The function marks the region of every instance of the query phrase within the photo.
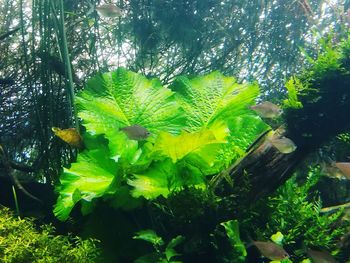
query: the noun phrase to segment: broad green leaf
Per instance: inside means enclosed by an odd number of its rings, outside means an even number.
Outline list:
[[[182,255],[178,253],[172,248],[168,248],[168,246],[165,250],[166,263],[167,262],[172,262],[171,259],[172,258],[179,255]]]
[[[203,151],[203,148],[208,145],[215,144],[222,144],[226,143],[225,137],[229,134],[229,131],[225,125],[223,125],[214,131],[207,128],[204,128],[198,131],[190,133],[184,131],[179,135],[173,135],[169,133],[164,132],[159,135],[155,142],[155,146],[153,150],[155,155],[159,155],[171,158],[174,163],[183,158],[188,154],[192,153],[201,152],[198,154],[202,156],[207,155],[211,155],[212,159],[216,157],[216,152]]]
[[[83,92],[78,95],[77,100],[77,104],[79,108],[79,115],[83,120],[84,125],[89,132],[100,134],[108,134],[113,130],[117,130],[122,127],[137,124],[145,127],[154,133],[161,131],[165,131],[177,133],[182,129],[184,122],[183,112],[174,101],[173,92],[170,90],[161,86],[160,82],[156,79],[150,80],[139,74],[120,68],[115,71],[100,75],[88,81],[87,86]]]
[[[127,166],[137,161],[142,151],[143,150],[139,149],[139,145],[137,141],[133,140],[129,140],[125,134],[123,132],[119,131],[114,131],[109,134],[109,147],[111,154],[111,158],[118,162],[124,162],[119,164],[123,164]]]
[[[54,209],[55,215],[61,220],[66,220],[75,204],[82,199],[86,201],[90,201],[95,198],[102,196],[107,192],[114,178],[114,176],[117,172],[117,168],[116,163],[112,160],[108,159],[108,154],[101,149],[86,151],[79,154],[77,162],[72,164],[71,168],[67,169],[64,169],[64,173],[60,176],[60,185],[58,190],[60,194]]]
[[[139,239],[144,240],[151,243],[156,246],[160,246],[164,244],[164,242],[161,237],[156,234],[153,230],[149,229],[148,230],[144,230],[137,232],[133,239]]]
[[[242,242],[240,238],[239,231],[238,221],[236,220],[231,220],[226,222],[220,223],[225,229],[226,231],[226,233],[232,246],[241,256],[242,257],[246,257],[247,255],[247,253],[243,242]]]
[[[191,131],[200,129],[211,125],[216,121],[223,121],[227,123],[231,119],[237,116],[251,112],[248,106],[253,105],[255,99],[259,93],[259,89],[257,84],[238,84],[235,78],[231,77],[226,77],[218,72],[213,72],[213,73],[203,76],[190,79],[186,77],[178,77],[175,82],[170,88],[175,91],[177,100],[185,110],[188,121],[187,125]]]
[[[229,125],[230,134],[227,138],[228,143],[227,143],[220,148],[217,159],[220,160],[211,168],[212,172],[210,173],[215,173],[221,171],[240,158],[245,155],[248,148],[257,138],[261,134],[270,128],[266,123],[262,121],[260,117],[253,114],[247,114],[245,115],[236,117],[231,120],[228,125]]]
[[[136,198],[142,196],[148,199],[153,199],[161,195],[167,197],[172,189],[178,188],[178,182],[176,182],[177,172],[177,167],[168,158],[167,160],[153,163],[150,168],[146,170],[143,174],[134,174],[134,178],[130,179],[127,181],[129,185],[135,187],[132,191],[132,195]]]
[[[115,71],[103,74],[93,78],[88,82],[85,90],[78,95],[76,99],[79,112],[78,114],[87,130],[89,132],[93,134],[104,134],[110,143],[110,147],[113,158],[119,158],[121,146],[119,129],[123,127],[138,124],[148,129],[151,133],[156,134],[161,131],[165,131],[176,134],[183,128],[185,121],[183,111],[174,100],[173,92],[166,88],[162,87],[158,80],[149,80],[141,75],[121,68]],[[131,156],[136,150],[136,141],[127,146],[131,149]]]
[[[229,123],[229,128],[231,132],[228,138],[230,145],[238,146],[241,149],[245,151],[256,139],[259,135],[269,129],[270,129],[269,125],[262,121],[260,117],[253,114],[248,114],[243,116],[238,116],[232,119]]]
[[[189,186],[201,188],[205,188],[203,176],[202,172],[197,168],[185,161],[181,161],[175,164],[168,158],[163,161],[154,162],[144,173],[134,174],[132,178],[128,179],[127,183],[135,188],[132,191],[132,195],[136,198],[142,196],[147,199],[154,199],[161,195],[166,197],[173,191],[179,190],[184,186]]]
[[[262,132],[269,128],[249,107],[255,103],[255,99],[259,94],[259,89],[257,83],[249,84],[241,84],[237,83],[235,78],[231,77],[226,77],[217,71],[207,75],[190,79],[186,77],[179,77],[171,87],[176,93],[177,100],[185,110],[188,121],[187,124],[189,126],[188,130],[195,131],[207,127],[216,126],[218,122],[225,122],[230,131],[230,135],[226,138],[228,142],[222,146],[217,155],[217,162],[209,168],[206,169],[206,173],[215,173],[221,170],[244,155],[247,148]]]

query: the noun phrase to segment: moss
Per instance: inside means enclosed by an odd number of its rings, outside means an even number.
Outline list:
[[[311,67],[305,70],[298,78],[302,82],[303,90],[298,95],[298,99],[303,105],[302,109],[288,108],[285,111],[285,117],[288,129],[289,137],[304,151],[312,151],[334,136],[346,131],[350,130],[350,37],[335,47],[325,45],[325,52],[318,57],[313,63]]]
[[[13,262],[19,263],[24,262],[95,262],[99,254],[99,251],[96,246],[97,241],[92,239],[84,240],[78,237],[55,235],[54,232],[54,227],[51,225],[44,225],[37,229],[32,219],[28,218],[22,219],[14,216],[7,207],[0,210],[0,262],[4,262],[8,263]]]

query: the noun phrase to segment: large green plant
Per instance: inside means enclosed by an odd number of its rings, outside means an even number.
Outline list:
[[[77,95],[78,114],[87,132],[83,134],[85,150],[80,153],[77,160],[69,169],[65,169],[60,179],[61,183],[58,189],[60,195],[54,210],[57,217],[63,220],[67,218],[74,205],[81,200],[85,212],[93,199],[100,197],[113,198],[114,204],[125,204],[126,199],[141,197],[152,199],[162,195],[166,198],[170,192],[178,190],[186,186],[205,188],[207,175],[216,173],[244,154],[245,150],[256,138],[259,134],[269,128],[249,107],[253,104],[259,93],[257,84],[238,84],[234,78],[224,76],[218,72],[196,78],[180,77],[168,88],[162,86],[157,79],[150,80],[138,74],[120,68],[115,71],[100,75],[90,80],[84,91]],[[120,128],[136,124],[145,127],[151,132],[151,136],[144,141],[130,140]]]

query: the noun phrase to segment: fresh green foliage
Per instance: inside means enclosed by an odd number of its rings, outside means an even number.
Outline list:
[[[61,177],[61,184],[58,189],[60,193],[54,212],[58,217],[60,219],[66,219],[74,205],[81,200],[90,201],[94,198],[101,196],[107,192],[112,182],[117,171],[117,167],[115,162],[109,158],[109,151],[106,144],[106,140],[101,137],[95,138],[86,136],[85,145],[90,150],[82,152],[79,156],[76,163],[73,163],[70,169],[65,169]]]
[[[137,232],[135,236],[134,235],[134,239],[139,239],[144,240],[148,242],[152,243],[152,245],[157,246],[162,246],[164,243],[163,239],[156,234],[153,230],[144,230]]]
[[[232,247],[238,255],[237,260],[239,260],[243,262],[247,254],[244,243],[241,241],[239,233],[239,227],[238,220],[232,220],[225,222],[221,223],[221,224],[225,229],[226,233],[228,237]]]
[[[217,121],[225,121],[225,122],[247,113],[247,106],[253,103],[255,97],[259,95],[259,89],[256,83],[252,84],[238,84],[234,77],[222,77],[221,73],[217,72],[210,73],[212,74],[201,77],[190,79],[186,77],[179,77],[170,88],[176,92],[177,101],[185,110],[188,122],[187,123],[191,130],[197,130],[202,127],[209,127]]]
[[[282,245],[284,238],[283,234],[279,231],[278,232],[272,235],[270,239],[275,243],[281,245]]]
[[[113,159],[125,157],[124,156],[137,151],[137,143],[122,138],[120,128],[136,124],[146,127],[151,132],[155,134],[166,131],[175,134],[179,134],[185,123],[184,115],[182,109],[175,103],[173,93],[169,89],[162,87],[159,81],[155,79],[149,80],[141,75],[122,69],[118,69],[117,71],[106,73],[93,78],[88,82],[85,90],[77,98],[77,102],[79,110],[79,117],[82,118],[84,125],[89,133],[94,134],[104,134],[105,138],[109,140],[109,147]],[[128,149],[124,152],[122,148]]]
[[[14,217],[8,209],[2,208],[4,209],[0,209],[0,254],[1,262],[13,263],[28,262],[40,263],[47,262],[74,262],[78,263],[83,262],[96,262],[99,256],[99,252],[96,246],[96,240],[89,239],[87,240],[83,240],[78,237],[55,235],[53,226],[49,225],[43,225],[39,231],[36,227],[33,220],[28,218],[22,219]]]
[[[304,89],[299,79],[295,77],[292,78],[286,82],[285,86],[286,86],[288,93],[288,99],[284,100],[284,105],[282,106],[286,107],[298,109],[303,107],[301,102],[299,101],[298,100],[298,94],[300,94],[303,90]]]
[[[341,210],[331,214],[322,214],[320,211],[322,207],[319,199],[315,198],[310,201],[310,188],[316,184],[321,174],[320,168],[316,167],[310,170],[307,180],[304,185],[298,185],[295,178],[288,180],[278,191],[277,196],[269,198],[268,205],[272,211],[269,217],[264,233],[268,236],[280,230],[284,235],[284,239],[286,244],[302,250],[304,246],[321,248],[337,252],[337,243],[339,239],[346,231],[346,226],[337,223],[342,214]]]
[[[218,126],[222,122],[226,124],[230,132],[227,138],[227,143],[222,146],[217,153],[219,154],[220,164],[215,165],[212,170],[207,172],[212,174],[223,169],[223,165],[227,165],[233,160],[237,159],[244,154],[244,151],[252,142],[255,137],[269,127],[253,112],[247,108],[254,104],[255,99],[259,94],[259,89],[257,83],[249,84],[238,84],[234,77],[224,77],[218,72],[214,72],[205,76],[190,79],[186,77],[179,77],[170,88],[176,92],[176,96],[181,106],[185,110],[189,128],[191,130],[197,130],[201,127],[213,127]]]
[[[155,250],[155,252],[143,256],[137,259],[134,263],[164,263],[169,262],[176,263],[180,263],[181,261],[174,260],[173,258],[181,255],[175,251],[175,247],[184,241],[184,237],[180,235],[170,240],[164,248],[164,243],[163,239],[159,236],[152,230],[144,230],[136,233],[136,235],[132,238],[144,240],[151,243]]]
[[[99,75],[88,82],[86,89],[77,96],[78,114],[87,130],[83,136],[86,149],[80,153],[77,161],[61,175],[61,184],[58,188],[60,195],[55,208],[55,214],[60,220],[65,220],[76,203],[82,199],[85,206],[95,198],[117,196],[120,203],[127,203],[123,199],[130,195],[117,195],[122,188],[125,194],[126,183],[132,187],[130,194],[136,198],[141,197],[153,199],[161,195],[167,197],[171,192],[187,187],[206,188],[205,177],[218,172],[231,163],[245,154],[245,150],[259,134],[269,128],[249,107],[253,104],[259,93],[257,84],[238,84],[234,78],[224,76],[218,72],[195,78],[180,77],[168,88],[162,87],[157,79],[149,80],[138,74],[120,68],[116,71]],[[119,129],[131,125],[139,125],[146,128],[152,133],[146,141],[131,140]]]
[[[345,133],[338,135],[337,138],[338,139],[343,142],[349,144],[350,144],[350,133]]]
[[[350,91],[349,85],[350,79],[349,62],[350,48],[350,37],[349,37],[335,47],[330,39],[323,41],[322,46],[324,51],[318,57],[298,78],[302,84],[302,89],[305,91],[299,92],[298,88],[300,85],[296,82],[294,83],[288,82],[286,87],[290,89],[294,86],[298,94],[298,101],[304,106],[301,108],[290,107],[285,109],[284,114],[289,134],[298,147],[303,148],[305,152],[314,150],[328,140],[341,133],[348,132],[350,128],[350,103],[349,99]],[[294,99],[287,101],[293,104]],[[318,131],[322,128],[322,133]]]

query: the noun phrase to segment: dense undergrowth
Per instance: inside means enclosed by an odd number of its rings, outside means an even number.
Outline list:
[[[350,222],[341,220],[344,212],[342,209],[329,213],[321,213],[322,203],[318,193],[314,188],[322,175],[320,167],[311,167],[303,183],[297,182],[297,177],[294,176],[278,189],[274,195],[258,202],[247,214],[241,215],[242,219],[242,229],[250,233],[254,232],[257,240],[268,240],[275,234],[279,232],[283,233],[283,245],[290,255],[291,262],[299,262],[307,258],[306,249],[309,248],[320,250],[327,250],[339,258],[343,258],[340,263],[346,260],[342,256],[344,252],[339,244],[343,236],[347,234],[350,229]]]
[[[42,225],[39,230],[31,219],[27,218],[23,219],[16,217],[5,207],[0,210],[0,261],[5,263],[46,262],[95,262],[100,254],[96,240],[90,239],[84,240],[78,237],[55,235],[53,225]]]

